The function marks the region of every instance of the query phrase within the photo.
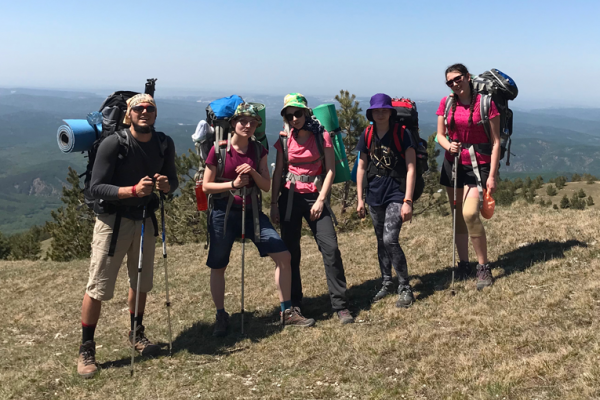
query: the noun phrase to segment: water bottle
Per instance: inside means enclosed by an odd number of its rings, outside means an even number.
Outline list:
[[[197,203],[197,207],[198,211],[206,211],[208,207],[207,200],[205,193],[203,191],[202,185],[202,181],[200,181],[202,180],[196,181],[195,191]]]

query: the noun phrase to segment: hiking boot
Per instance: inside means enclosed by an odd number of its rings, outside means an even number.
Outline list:
[[[336,312],[341,324],[348,324],[353,323],[355,322],[353,317],[348,309],[343,309]]]
[[[459,280],[468,280],[471,276],[472,271],[471,268],[470,263],[467,261],[460,261],[458,264],[456,271],[456,279]]]
[[[306,318],[302,315],[299,307],[294,307],[285,310],[281,315],[281,326],[287,326],[310,327],[315,324],[315,320],[311,318]]]
[[[79,356],[77,366],[77,371],[79,375],[83,378],[91,378],[95,375],[98,370],[96,363],[95,356],[95,347],[96,345],[94,341],[89,340],[80,345],[79,352]]]
[[[478,264],[477,267],[477,285],[476,283],[477,290],[481,290],[485,287],[493,285],[493,277],[491,272],[491,268],[489,263],[488,263],[484,265]]]
[[[146,328],[142,325],[138,325],[136,329],[135,342],[135,350],[139,352],[143,356],[149,356],[154,355],[160,352],[160,346],[149,341],[144,332]],[[132,331],[130,331],[128,336],[129,338],[129,343],[133,344],[132,336]]]
[[[222,313],[217,313],[216,318],[213,334],[214,337],[223,337],[227,335],[227,331],[229,326],[229,315],[226,311]]]
[[[412,288],[408,285],[401,285],[398,289],[398,299],[396,303],[396,307],[402,308],[406,308],[410,307],[415,300],[414,296],[412,292]]]
[[[393,287],[393,283],[388,281],[383,283],[382,287],[374,297],[372,300],[373,303],[375,303],[387,296],[393,294],[394,290]]]

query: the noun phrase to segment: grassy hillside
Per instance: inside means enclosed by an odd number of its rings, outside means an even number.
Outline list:
[[[560,211],[534,206],[517,205],[509,209],[499,208],[492,220],[486,222],[496,285],[480,293],[474,289],[474,281],[456,283],[456,296],[450,296],[451,218],[421,217],[404,227],[401,236],[417,301],[411,309],[396,309],[393,296],[373,306],[369,302],[380,282],[372,228],[339,236],[356,324],[342,327],[331,315],[321,257],[310,237],[303,237],[302,271],[306,297],[304,313],[318,319],[316,328],[305,330],[277,328],[278,309],[271,262],[260,258],[252,245],[247,246],[246,279],[246,338],[240,338],[240,244],[235,244],[227,277],[226,307],[232,315],[232,332],[221,340],[211,336],[214,313],[208,285],[209,270],[204,266],[206,252],[201,245],[169,248],[169,275],[174,335],[174,355],[147,359],[137,358],[136,377],[129,378],[129,350],[125,343],[129,320],[126,303],[126,274],[122,271],[114,300],[105,303],[97,332],[98,360],[103,368],[96,378],[84,382],[75,375],[75,359],[80,338],[79,315],[89,261],[61,262],[0,262],[0,321],[0,399],[104,399],[108,398],[213,399],[571,399],[600,398],[598,315],[600,309],[599,210]],[[157,257],[155,283],[144,322],[152,339],[167,341],[163,262]]]

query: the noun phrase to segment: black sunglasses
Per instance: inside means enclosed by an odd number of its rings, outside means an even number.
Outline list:
[[[152,113],[156,111],[156,107],[151,105],[149,106],[143,106],[139,105],[131,108],[131,110],[137,113],[142,113],[144,109],[145,110],[149,113]]]
[[[464,76],[465,75],[459,75],[454,78],[447,81],[446,80],[446,85],[451,88],[455,83],[458,84],[463,80]]]
[[[286,118],[288,121],[292,121],[295,116],[297,120],[298,119],[304,115],[304,111],[299,109],[300,110],[297,110],[293,113],[288,113],[286,114]]]

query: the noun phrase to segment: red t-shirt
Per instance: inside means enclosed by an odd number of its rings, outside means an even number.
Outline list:
[[[318,160],[320,155],[314,134],[311,135],[304,144],[300,145],[297,141],[293,134],[289,134],[288,140],[289,172],[298,175],[302,175],[317,176],[322,174],[323,164]],[[319,191],[314,183],[296,182],[295,187],[295,192],[300,193],[314,193]],[[329,133],[325,130],[323,134],[325,148],[329,148],[333,147],[332,141]],[[283,152],[279,139],[274,146],[278,152]],[[309,162],[316,161],[315,163],[298,165],[298,166],[291,165],[292,162]],[[289,189],[291,184],[290,182],[286,182],[285,188]]]
[[[224,169],[222,178],[228,181],[232,181],[237,178],[238,174],[234,171],[239,165],[246,164],[250,165],[253,169],[258,169],[258,166],[255,162],[255,152],[256,147],[253,143],[249,143],[246,154],[240,153],[231,146],[230,150],[226,153],[225,167]],[[206,164],[216,166],[218,165],[217,158],[215,154],[215,148],[212,146],[206,159]],[[242,203],[242,196],[235,196],[234,204],[241,205]],[[268,155],[267,154],[267,150],[261,146],[261,153],[259,160]],[[252,187],[255,185],[251,177],[250,184],[246,187]],[[250,196],[246,196],[246,204],[250,204]]]
[[[447,121],[448,132],[450,139],[465,143],[475,144],[484,143],[489,143],[483,124],[479,124],[481,121],[480,107],[481,95],[478,95],[474,106],[471,126],[467,125],[470,113],[470,104],[463,105],[460,101],[457,101],[455,115],[455,129],[450,131],[450,126],[452,118],[452,109],[450,109]],[[466,165],[471,165],[470,155],[468,149],[462,149],[461,154],[461,164]],[[491,163],[491,156],[477,153],[476,157],[479,164]],[[493,101],[491,101],[489,116],[490,120],[499,115],[499,113]],[[444,97],[441,101],[438,109],[435,115],[444,116],[446,97]],[[453,157],[447,150],[445,156],[447,160],[452,161]]]

